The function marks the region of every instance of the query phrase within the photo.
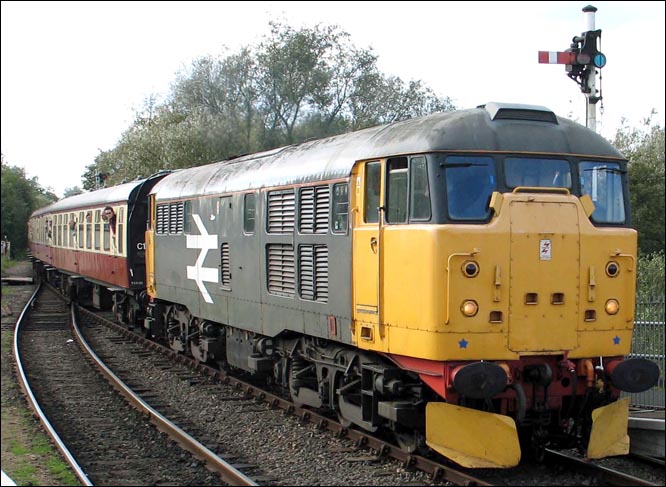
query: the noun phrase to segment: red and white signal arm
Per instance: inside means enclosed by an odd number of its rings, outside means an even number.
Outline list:
[[[552,64],[574,64],[576,59],[575,58],[575,53],[571,52],[545,51],[539,51],[538,54],[539,63]]]

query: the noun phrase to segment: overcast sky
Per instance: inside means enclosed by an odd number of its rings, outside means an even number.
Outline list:
[[[81,176],[100,151],[112,149],[150,94],[166,95],[177,72],[187,68],[197,56],[231,54],[241,47],[258,43],[269,31],[270,19],[282,20],[292,26],[339,25],[358,48],[371,48],[379,56],[378,67],[385,74],[399,76],[404,81],[421,80],[440,96],[449,96],[458,108],[470,108],[489,101],[538,104],[585,125],[585,98],[574,81],[566,76],[563,65],[538,64],[538,51],[565,51],[574,36],[586,30],[582,8],[589,4],[597,6],[596,28],[602,30],[601,48],[608,60],[602,74],[603,113],[598,114],[598,132],[611,139],[624,117],[635,127],[655,109],[655,119],[664,126],[664,39],[665,2],[314,2],[18,2],[1,1],[1,149],[8,164],[25,168],[28,177],[37,176],[40,184],[61,196],[66,188],[82,185]]]

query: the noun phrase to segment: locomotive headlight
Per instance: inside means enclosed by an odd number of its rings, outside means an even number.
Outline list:
[[[615,299],[610,299],[606,301],[605,306],[605,311],[610,315],[614,315],[618,313],[620,307],[619,302]]]
[[[461,310],[463,314],[464,315],[468,317],[472,317],[476,315],[478,311],[478,305],[475,301],[471,300],[467,300],[463,302],[461,306]]]

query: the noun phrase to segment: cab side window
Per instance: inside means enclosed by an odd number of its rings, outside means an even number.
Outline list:
[[[387,192],[386,219],[388,223],[405,223],[407,219],[408,187],[408,162],[406,157],[399,157],[387,160]]]
[[[364,208],[364,221],[367,223],[378,223],[379,219],[378,206],[379,208],[381,173],[381,166],[379,162],[373,162],[367,164],[365,168]]]

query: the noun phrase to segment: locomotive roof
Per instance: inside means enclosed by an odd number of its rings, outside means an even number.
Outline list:
[[[356,161],[397,155],[443,151],[498,151],[569,154],[610,157],[623,159],[622,155],[604,138],[592,131],[565,118],[559,117],[545,107],[528,105],[489,103],[473,109],[445,112],[294,145],[174,172],[157,183],[151,192],[159,200],[175,199],[226,193],[261,188],[328,180],[348,177]]]
[[[90,207],[115,204],[128,201],[133,190],[142,184],[146,179],[141,179],[111,187],[71,196],[60,200],[52,204],[37,210],[32,213],[33,217],[46,213],[52,213],[82,209]]]

